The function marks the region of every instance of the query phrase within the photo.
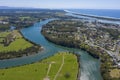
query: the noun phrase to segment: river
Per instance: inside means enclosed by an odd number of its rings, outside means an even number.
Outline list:
[[[44,47],[44,50],[41,52],[40,52],[37,54],[29,56],[26,56],[19,58],[4,60],[0,60],[0,68],[6,68],[15,66],[19,66],[32,63],[35,62],[40,61],[40,60],[53,55],[58,52],[63,51],[73,51],[81,55],[80,59],[80,63],[81,67],[80,69],[81,75],[80,80],[102,80],[102,78],[100,72],[100,61],[96,59],[91,56],[86,52],[79,49],[67,48],[53,44],[53,43],[48,42],[40,32],[42,27],[42,25],[47,24],[50,20],[51,22],[51,19],[47,19],[49,20],[42,21],[38,23],[36,23],[32,26],[27,28],[22,29],[21,31],[24,36],[25,37],[31,41],[40,45]]]

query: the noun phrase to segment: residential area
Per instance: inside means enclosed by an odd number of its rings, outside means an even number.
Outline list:
[[[94,21],[85,21],[77,19],[75,20],[62,20],[64,21],[60,20],[52,21],[53,22],[49,23],[43,27],[43,34],[44,32],[44,31],[52,37],[50,38],[52,38],[56,39],[61,37],[62,38],[70,40],[70,39],[74,41],[78,41],[78,42],[87,44],[92,47],[98,47],[103,51],[107,53],[113,58],[114,64],[116,64],[119,68],[120,66],[120,30],[118,29],[120,26],[119,24],[113,24],[97,22],[96,20]]]

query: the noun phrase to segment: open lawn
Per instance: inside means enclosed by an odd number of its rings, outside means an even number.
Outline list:
[[[30,17],[28,16],[24,17],[19,17],[22,21],[26,19],[30,19]]]
[[[9,34],[11,33],[9,32],[0,32],[0,37],[5,37]]]
[[[0,32],[0,37],[5,37],[9,34],[11,33],[9,32]],[[0,38],[0,42],[4,41],[3,40],[3,38]]]
[[[11,68],[7,69],[0,69],[0,80],[46,80],[46,78],[49,78],[51,80],[75,80],[77,79],[78,67],[77,57],[74,55],[69,53],[61,52],[63,53],[59,53],[49,58],[43,60],[39,62],[31,64],[18,67]],[[64,63],[63,65],[63,61],[64,59]],[[54,79],[55,77],[56,76],[56,79]],[[57,74],[57,76],[55,75]]]
[[[110,76],[113,78],[120,78],[120,69],[112,69],[110,73]]]
[[[33,45],[22,38],[21,39],[17,39],[9,45],[10,46],[5,47],[2,45],[0,45],[0,52],[4,52],[15,51],[23,50],[32,46]]]
[[[4,52],[15,51],[23,50],[32,46],[34,45],[25,40],[17,30],[16,30],[12,32],[6,32],[0,33],[1,38],[2,37],[5,37],[9,34],[11,34],[15,36],[15,40],[8,45],[9,46],[5,46],[2,44],[0,44],[0,52]]]

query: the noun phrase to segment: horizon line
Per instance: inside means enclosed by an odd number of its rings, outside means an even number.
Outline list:
[[[115,8],[117,9],[113,8],[44,8],[40,7],[42,8],[36,7],[24,7],[20,6],[22,7],[17,6],[19,7],[12,6],[0,6],[0,10],[1,9],[3,9],[1,7],[3,7],[4,10],[5,8],[8,9],[6,8],[11,9],[9,8],[14,9],[21,9],[19,8],[24,9],[63,9],[61,10],[70,9],[98,9],[111,10],[120,10],[120,9]]]

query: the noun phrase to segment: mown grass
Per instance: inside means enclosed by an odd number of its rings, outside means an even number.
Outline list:
[[[76,67],[78,67],[77,63],[78,65],[75,55],[73,55],[75,57],[72,57],[72,55],[73,54],[69,55],[65,56],[65,62],[63,68],[60,73],[60,74],[57,79],[58,80],[67,80],[65,76],[67,74],[69,74],[71,76],[67,79],[70,80],[76,80],[78,79],[74,77],[77,77],[78,68]],[[70,66],[71,67],[66,67],[66,66]]]
[[[23,38],[19,32],[15,30],[16,31],[11,32],[7,32],[1,33],[0,34],[1,37],[5,37],[9,34],[15,34],[16,38],[15,41],[11,42],[8,46],[4,46],[3,44],[0,44],[0,52],[5,52],[16,51],[23,50],[32,46],[34,45],[30,43]]]
[[[9,45],[10,46],[5,47],[2,45],[0,45],[0,52],[5,52],[16,51],[23,50],[27,48],[32,46],[33,45],[22,38],[21,39],[17,39]]]
[[[75,55],[66,53],[60,53],[58,54],[57,54],[49,58],[48,58],[36,63],[23,66],[19,67],[16,67],[8,69],[0,69],[0,80],[44,80],[45,76],[46,78],[48,68],[50,63],[53,62],[54,62],[51,67],[50,71],[48,75],[50,79],[51,80],[53,80],[60,67],[62,63],[62,58],[64,57],[62,57],[64,54],[65,60],[64,58],[65,62],[64,65],[61,71],[60,72],[60,73],[56,79],[57,80],[76,80],[77,78],[78,68],[77,57]],[[65,75],[67,73],[71,74],[69,76],[69,78],[66,78]]]

